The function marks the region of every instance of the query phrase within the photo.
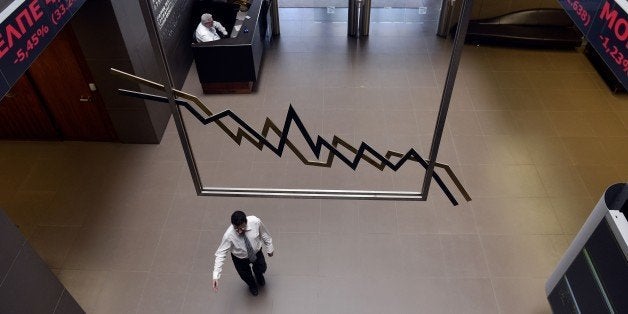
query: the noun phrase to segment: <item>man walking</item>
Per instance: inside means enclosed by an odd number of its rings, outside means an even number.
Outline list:
[[[231,216],[231,224],[224,234],[220,245],[215,254],[215,259],[213,275],[213,291],[218,292],[218,282],[227,253],[231,253],[232,260],[237,271],[242,280],[247,284],[252,295],[258,295],[258,286],[265,286],[265,281],[264,274],[267,268],[264,256],[261,248],[262,242],[266,245],[269,258],[273,256],[274,250],[272,243],[272,238],[260,219],[254,216],[247,216],[243,211],[235,211]]]

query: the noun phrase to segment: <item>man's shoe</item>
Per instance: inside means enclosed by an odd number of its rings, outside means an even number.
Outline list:
[[[257,282],[259,286],[264,286],[265,284],[265,279],[263,275],[261,275],[257,278]]]
[[[258,288],[256,287],[249,287],[249,289],[250,291],[253,296],[257,296],[258,294]]]

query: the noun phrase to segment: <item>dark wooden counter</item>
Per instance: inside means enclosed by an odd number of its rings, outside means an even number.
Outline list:
[[[244,20],[238,33],[233,27],[236,23],[237,6],[225,3],[199,0],[195,4],[194,19],[194,30],[200,20],[200,16],[204,13],[211,13],[216,21],[220,22],[226,28],[230,35],[237,32],[237,36],[222,39],[215,41],[200,43],[192,42],[192,49],[199,78],[204,93],[246,93],[251,92],[258,77],[265,44],[269,41],[271,36],[269,11],[270,1],[264,0],[253,0],[247,14],[250,18]]]

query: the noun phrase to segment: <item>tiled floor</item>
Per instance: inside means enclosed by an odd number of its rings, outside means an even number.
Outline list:
[[[550,313],[544,294],[544,282],[606,186],[628,179],[628,98],[611,95],[581,52],[466,46],[438,161],[450,164],[474,199],[454,208],[434,185],[428,202],[413,202],[220,198],[195,197],[175,128],[170,125],[160,145],[132,145],[93,143],[0,142],[0,203],[88,313]],[[281,9],[282,34],[266,52],[257,91],[249,95],[203,96],[193,68],[183,89],[199,96],[215,111],[229,108],[260,129],[267,115],[281,124],[291,102],[312,132],[329,138],[335,133],[356,146],[363,140],[379,149],[404,151],[412,147],[425,154],[428,149],[452,42],[435,37],[435,23],[409,10],[375,10],[369,38],[346,38],[346,16],[328,15],[326,9]],[[363,163],[355,173],[337,162],[332,169],[305,167],[289,151],[281,160],[265,150],[260,152],[245,142],[240,148],[213,126],[203,126],[186,114],[186,122],[205,185],[374,190],[417,190],[421,172],[415,164],[395,173],[389,170],[380,172]],[[217,294],[210,290],[213,254],[235,208],[262,217],[275,239],[276,255],[268,260],[267,285],[257,298],[250,296],[229,261]],[[295,132],[293,142],[303,145]]]

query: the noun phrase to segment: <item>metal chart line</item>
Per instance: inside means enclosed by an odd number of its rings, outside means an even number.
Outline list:
[[[322,167],[331,167],[334,157],[337,157],[355,171],[360,161],[364,160],[381,171],[388,167],[395,171],[399,169],[409,160],[417,162],[427,170],[428,164],[413,148],[405,154],[388,150],[385,157],[366,143],[362,142],[358,150],[335,135],[331,144],[318,135],[315,143],[294,108],[290,105],[282,131],[267,117],[261,134],[251,127],[231,110],[226,110],[216,114],[212,114],[197,97],[177,90],[172,90],[177,96],[190,100],[198,106],[208,117],[204,117],[186,101],[176,99],[177,105],[183,106],[201,122],[205,125],[215,123],[224,131],[239,145],[244,137],[261,151],[265,145],[277,155],[281,157],[286,145],[306,165]],[[320,158],[322,147],[329,149],[329,154],[326,162],[310,161],[288,140],[288,133],[293,122],[294,122],[316,157]],[[163,85],[114,69],[110,69],[113,73],[154,88],[163,90]],[[129,96],[162,102],[168,102],[168,99],[162,96],[120,89],[121,94]],[[436,163],[437,166],[444,169],[467,201],[472,200],[449,166],[444,164]],[[455,198],[438,175],[434,173],[433,177],[439,186],[454,205],[459,204]],[[235,135],[221,120],[227,117],[232,119],[240,125]],[[265,138],[270,129],[280,137],[277,148]],[[337,149],[338,145],[342,145],[356,155],[351,161]],[[392,156],[400,158],[395,164],[390,161]],[[366,151],[370,153],[376,160],[366,155]]]

